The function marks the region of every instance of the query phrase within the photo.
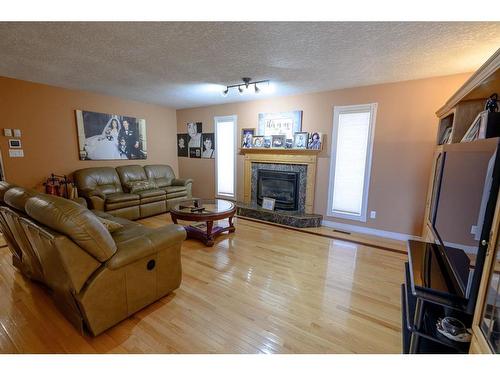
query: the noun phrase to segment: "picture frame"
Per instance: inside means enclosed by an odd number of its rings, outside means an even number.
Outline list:
[[[214,159],[215,157],[215,134],[213,133],[202,133],[202,158],[209,159]]]
[[[253,139],[253,148],[264,148],[264,136],[254,136]]]
[[[292,149],[293,147],[293,141],[294,143],[293,139],[286,139],[285,144],[285,148],[288,149]]]
[[[202,133],[203,129],[202,122],[194,122],[190,121],[192,122],[187,122],[186,126],[187,130],[188,138],[188,147],[191,148],[200,148],[202,147],[201,142]]]
[[[147,159],[147,145],[146,120],[130,116],[108,113],[104,113],[81,110],[75,110],[79,149],[79,156],[80,160],[130,160]]]
[[[323,144],[323,134],[319,132],[310,132],[309,135],[309,139],[307,147],[307,149],[318,150],[322,150]]]
[[[189,157],[192,158],[201,158],[201,148],[199,147],[190,147],[189,150]]]
[[[253,146],[253,138],[255,134],[255,128],[243,128],[241,131],[241,148],[252,148]]]
[[[286,139],[286,135],[272,135],[272,148],[285,148]]]
[[[178,157],[187,157],[189,156],[188,143],[188,135],[187,133],[183,133],[181,134],[177,134],[177,151]]]
[[[285,139],[292,139],[295,132],[301,132],[302,128],[302,110],[295,110],[295,111],[271,113],[259,113],[258,118],[259,127],[258,129],[259,135],[267,136],[278,135],[285,135]]]
[[[293,148],[298,149],[307,149],[307,147],[309,139],[309,132],[296,132],[295,134],[294,132],[293,144]]]
[[[10,139],[8,140],[9,144],[9,148],[14,149],[21,149],[22,147],[22,143],[20,139]]]
[[[271,148],[272,142],[272,136],[264,136],[263,139],[264,137],[263,147],[266,148]]]
[[[262,208],[266,210],[273,211],[274,211],[275,205],[276,200],[274,198],[264,197],[263,196],[262,204]]]

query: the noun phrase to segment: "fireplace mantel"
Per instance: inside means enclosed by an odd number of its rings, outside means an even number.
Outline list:
[[[297,155],[315,155],[319,154],[322,150],[305,149],[297,149],[275,148],[242,148],[239,153],[243,155],[248,154],[276,154]]]
[[[251,175],[252,163],[265,163],[292,164],[307,165],[307,178],[306,189],[305,212],[307,214],[313,213],[314,198],[315,190],[315,179],[317,159],[317,155],[321,150],[287,149],[279,149],[275,148],[261,149],[242,149],[240,150],[244,157],[244,204],[251,204]]]

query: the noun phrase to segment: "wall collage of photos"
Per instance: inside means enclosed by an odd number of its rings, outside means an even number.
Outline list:
[[[295,111],[272,113],[260,113],[258,117],[258,131],[254,128],[242,128],[240,148],[277,148],[300,149],[322,150],[323,146],[323,134],[319,132],[302,132],[302,111],[297,110]],[[177,134],[177,145],[178,157],[201,158],[206,158],[211,159],[215,158],[215,138],[214,133],[203,133],[203,126],[201,122],[186,122],[187,133]]]
[[[187,133],[177,134],[177,145],[178,157],[203,158],[211,159],[215,158],[215,140],[214,133],[203,133],[202,124],[201,122],[187,122]]]

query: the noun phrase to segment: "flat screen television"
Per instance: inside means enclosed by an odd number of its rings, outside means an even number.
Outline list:
[[[443,270],[456,295],[464,299],[467,313],[473,312],[478,291],[487,248],[498,194],[500,171],[500,156],[498,152],[499,137],[465,143],[452,144],[443,146],[443,151],[436,160],[434,183],[429,216]]]

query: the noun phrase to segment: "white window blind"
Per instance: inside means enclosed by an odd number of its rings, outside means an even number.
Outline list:
[[[235,166],[236,144],[236,116],[226,116],[224,117],[216,117],[215,120],[216,144],[216,196],[218,197],[235,198]]]
[[[328,215],[331,216],[356,220],[366,221],[366,215],[369,181],[369,174],[371,167],[371,152],[373,140],[373,132],[376,104],[369,105],[334,107],[334,117],[331,168],[329,192],[329,200]]]

